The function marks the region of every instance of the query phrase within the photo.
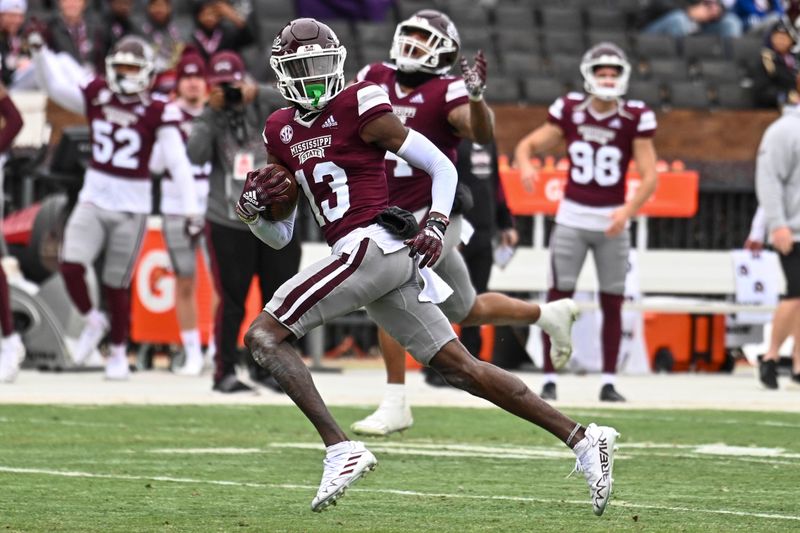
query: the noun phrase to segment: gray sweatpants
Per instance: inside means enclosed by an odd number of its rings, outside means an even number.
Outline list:
[[[551,263],[549,284],[550,288],[568,292],[574,291],[578,277],[585,261],[588,250],[592,250],[596,267],[598,283],[600,292],[620,295],[624,293],[630,244],[630,235],[627,229],[615,237],[607,237],[603,231],[593,231],[556,224],[550,238],[550,259]]]
[[[132,273],[143,239],[146,226],[146,214],[120,212],[103,209],[90,203],[82,202],[77,204],[70,215],[66,225],[61,254],[62,261],[82,264],[90,269],[100,253],[104,253],[104,264],[101,276],[102,283],[113,288],[129,288]]]
[[[420,289],[416,274],[417,270],[405,247],[386,255],[371,239],[364,239],[352,254],[332,255],[313,264],[291,278],[279,288],[263,309],[285,326],[298,338],[329,320],[364,307],[372,319],[408,350],[417,361],[426,365],[442,347],[456,336],[448,320],[436,305],[418,300]]]

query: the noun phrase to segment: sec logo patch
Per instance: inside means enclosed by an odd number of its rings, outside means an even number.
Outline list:
[[[281,130],[279,135],[281,140],[284,144],[288,144],[292,140],[293,136],[293,128],[289,125],[285,125]]]

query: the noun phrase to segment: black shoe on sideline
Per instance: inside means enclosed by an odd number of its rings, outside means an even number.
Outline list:
[[[613,385],[609,383],[604,385],[601,389],[600,396],[600,401],[611,402],[625,402],[626,400],[623,396],[616,391]]]
[[[271,374],[257,378],[253,378],[254,382],[274,392],[283,394],[284,392],[282,388]]]
[[[540,395],[540,399],[554,401],[557,399],[556,386],[555,382],[548,382],[543,385]]]
[[[212,390],[223,393],[252,392],[252,388],[238,379],[235,374],[228,374],[218,381],[214,383]]]
[[[425,382],[429,385],[435,387],[450,387],[449,383],[437,372],[431,368],[424,368],[423,372],[425,376]]]
[[[778,390],[777,371],[777,362],[774,360],[762,360],[759,364],[759,381],[763,387],[769,390]]]

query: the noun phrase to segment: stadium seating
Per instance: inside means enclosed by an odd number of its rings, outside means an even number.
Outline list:
[[[677,81],[670,84],[669,89],[670,101],[673,107],[693,109],[708,109],[710,106],[710,101],[707,89],[705,85],[701,83],[682,81]]]

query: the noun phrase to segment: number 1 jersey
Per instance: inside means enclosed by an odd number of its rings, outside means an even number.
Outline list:
[[[280,109],[269,115],[264,130],[264,140],[268,152],[276,158],[292,172],[307,198],[316,220],[330,246],[353,230],[373,224],[376,216],[389,205],[384,160],[385,150],[363,141],[360,136],[362,128],[372,120],[393,110],[387,95],[379,86],[365,82],[359,82],[346,88],[309,121],[303,121],[294,107]]]

